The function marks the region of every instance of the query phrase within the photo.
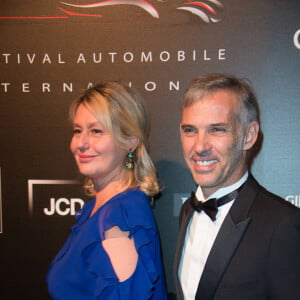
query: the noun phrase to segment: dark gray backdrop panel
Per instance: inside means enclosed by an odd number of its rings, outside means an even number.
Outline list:
[[[260,102],[263,134],[262,148],[254,161],[252,169],[255,176],[268,188],[297,205],[300,201],[299,181],[300,97],[300,42],[299,1],[240,1],[234,0],[220,1],[224,7],[218,8],[209,1],[203,1],[218,12],[215,16],[204,9],[205,15],[221,19],[216,23],[206,23],[197,16],[175,8],[183,5],[184,1],[149,1],[157,10],[159,18],[152,17],[146,10],[136,6],[114,6],[84,10],[68,8],[58,1],[53,0],[43,3],[36,1],[5,1],[0,4],[0,114],[1,126],[0,130],[1,204],[0,264],[1,268],[1,299],[47,299],[45,276],[49,264],[67,236],[69,227],[74,223],[72,211],[80,206],[80,199],[87,199],[82,193],[79,184],[72,184],[66,180],[81,180],[68,149],[71,131],[67,118],[68,107],[74,97],[89,84],[108,79],[119,79],[129,83],[143,96],[149,108],[152,123],[151,154],[156,164],[163,191],[154,208],[161,235],[165,266],[169,291],[173,291],[172,266],[178,228],[178,212],[182,201],[195,186],[183,162],[178,132],[179,118],[178,107],[186,86],[198,74],[209,72],[228,72],[250,79],[255,87]],[[52,213],[46,210],[54,202],[56,210]],[[74,14],[103,15],[103,17],[74,15]],[[71,11],[73,15],[63,12],[60,8]],[[73,1],[84,3],[89,1]]]

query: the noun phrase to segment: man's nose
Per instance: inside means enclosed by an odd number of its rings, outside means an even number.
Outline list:
[[[199,156],[204,157],[202,156],[206,156],[210,153],[211,145],[209,137],[205,132],[198,132],[197,136],[195,137],[194,150],[197,154]]]

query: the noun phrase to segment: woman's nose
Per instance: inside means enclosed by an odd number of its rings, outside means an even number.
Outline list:
[[[89,144],[87,143],[82,144],[78,145],[78,149],[83,152],[84,151],[88,149],[89,148]]]
[[[78,143],[77,147],[80,151],[84,151],[88,149],[90,146],[89,138],[87,134],[83,133],[82,133],[78,141]]]

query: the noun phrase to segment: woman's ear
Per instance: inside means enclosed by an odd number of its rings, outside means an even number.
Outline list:
[[[253,121],[247,126],[244,138],[243,150],[248,150],[252,148],[256,141],[258,137],[259,129],[259,125],[257,121]]]
[[[129,138],[128,139],[128,147],[129,151],[133,152],[137,147],[139,143],[139,139],[137,137],[133,136]]]

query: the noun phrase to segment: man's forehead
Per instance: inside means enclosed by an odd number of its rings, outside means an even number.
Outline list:
[[[182,109],[182,114],[187,112],[192,113],[196,113],[197,111],[200,113],[203,111],[208,111],[215,112],[213,111],[225,112],[229,113],[230,112],[234,112],[236,113],[240,111],[240,102],[237,95],[230,91],[225,90],[221,90],[214,93],[208,94],[204,97],[197,99]]]
[[[235,104],[239,104],[239,95],[233,91],[225,89],[217,89],[219,90],[211,91],[207,91],[197,95],[197,94],[190,96],[184,101],[184,105],[183,109],[184,109],[198,103],[199,102],[208,101],[211,99],[221,99],[225,102],[227,101],[231,102]]]
[[[227,126],[231,127],[235,124],[239,123],[238,113],[234,106],[224,106],[218,104],[214,106],[206,105],[203,103],[199,102],[183,110],[181,121],[181,126],[204,127],[211,126],[209,127],[216,126]]]

